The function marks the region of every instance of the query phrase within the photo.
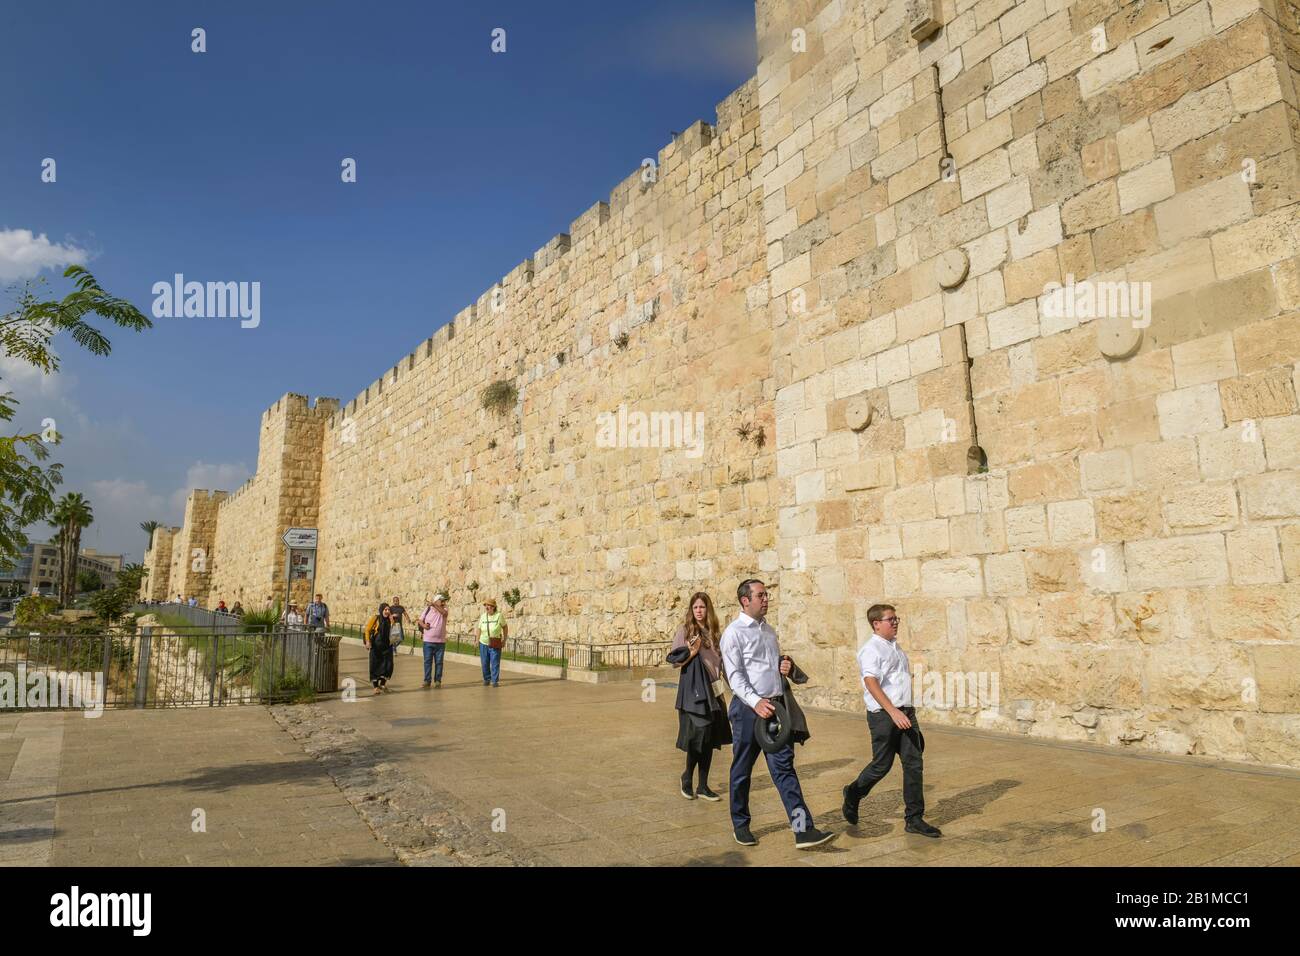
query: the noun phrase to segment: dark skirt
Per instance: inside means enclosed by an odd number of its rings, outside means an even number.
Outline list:
[[[381,680],[386,681],[392,677],[394,666],[394,657],[392,645],[387,645],[381,649],[372,641],[369,653],[369,675],[373,684]]]
[[[732,743],[731,727],[724,710],[713,711],[709,719],[679,709],[679,732],[676,745],[681,751],[701,753],[708,749],[718,749]]]

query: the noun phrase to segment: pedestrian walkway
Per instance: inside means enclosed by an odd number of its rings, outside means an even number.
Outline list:
[[[837,832],[834,843],[797,853],[777,795],[760,763],[751,800],[759,847],[741,848],[732,841],[727,804],[683,800],[677,788],[683,761],[676,748],[675,686],[662,681],[651,696],[639,682],[590,684],[503,672],[500,688],[484,688],[477,667],[448,663],[441,690],[422,690],[420,657],[399,655],[390,694],[369,697],[364,648],[341,647],[341,675],[356,682],[357,696],[306,707],[242,707],[107,712],[93,720],[76,713],[0,714],[0,865],[164,865],[459,864],[660,865],[1300,865],[1300,774],[926,727],[926,816],[946,833],[937,841],[903,833],[900,767],[861,804],[861,823],[850,829],[839,815],[840,788],[867,762],[869,745],[861,716],[809,711],[813,739],[798,751],[798,771],[817,825]],[[716,757],[711,783],[725,795],[729,749]],[[194,832],[199,809],[207,832]]]
[[[394,856],[360,819],[324,770],[281,730],[263,706],[108,712],[89,720],[79,712],[0,715],[0,866],[33,865],[266,865],[395,864]]]
[[[678,789],[683,757],[676,749],[675,686],[660,683],[650,703],[640,682],[595,685],[503,673],[500,689],[484,687],[477,667],[449,664],[442,690],[422,690],[420,658],[398,655],[391,692],[370,697],[363,648],[342,647],[341,675],[357,680],[357,701],[332,700],[321,708],[382,746],[403,751],[425,744],[403,769],[452,794],[487,828],[497,821],[514,840],[557,864],[1052,865],[1300,865],[1300,775],[997,736],[926,726],[926,818],[945,831],[938,841],[903,833],[900,766],[861,804],[860,824],[850,829],[839,814],[840,791],[871,755],[863,717],[810,710],[812,740],[798,749],[797,768],[815,822],[840,835],[824,849],[797,853],[777,794],[760,760],[751,797],[757,848],[741,848],[732,839],[727,804],[684,800]],[[710,783],[725,796],[730,752],[725,748],[715,759]]]

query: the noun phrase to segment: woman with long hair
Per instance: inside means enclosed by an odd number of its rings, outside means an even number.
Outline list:
[[[686,767],[681,779],[681,795],[688,799],[700,798],[716,802],[722,798],[708,787],[708,776],[714,750],[733,742],[722,689],[725,684],[720,647],[721,630],[713,604],[707,593],[700,591],[691,596],[684,619],[674,635],[669,661],[681,668],[676,706],[679,713],[679,731],[676,746],[686,752]],[[698,766],[698,787],[691,787]]]
[[[364,635],[364,642],[369,651],[369,675],[376,695],[386,691],[386,684],[393,674],[394,660],[391,641],[392,620],[388,603],[381,603],[377,613],[368,623]]]

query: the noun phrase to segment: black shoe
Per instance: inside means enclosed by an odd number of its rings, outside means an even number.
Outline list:
[[[905,832],[921,835],[928,837],[935,838],[940,837],[942,834],[940,829],[931,825],[920,818],[915,819],[917,820],[907,822],[905,828]]]
[[[681,795],[688,800],[694,800],[696,797],[689,784],[683,782],[680,786]]]
[[[758,842],[750,830],[748,826],[735,828],[733,833],[735,841],[742,846],[756,846]]]
[[[858,810],[858,800],[852,796],[852,784],[845,786],[842,791],[843,797],[842,809],[842,814],[847,823],[851,825],[856,825],[859,819]]]
[[[722,799],[718,794],[714,792],[706,785],[702,785],[696,790],[696,794],[702,799],[712,802],[718,802]]]
[[[796,849],[801,850],[807,849],[821,845],[835,838],[833,833],[812,828],[796,834]]]
[[[483,686],[490,686],[490,681],[485,680],[484,682],[483,680]]]

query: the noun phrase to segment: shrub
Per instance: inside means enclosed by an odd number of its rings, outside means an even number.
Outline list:
[[[497,380],[485,387],[481,393],[480,398],[482,408],[499,414],[506,414],[515,404],[518,397],[518,390],[512,382],[505,380]]]

